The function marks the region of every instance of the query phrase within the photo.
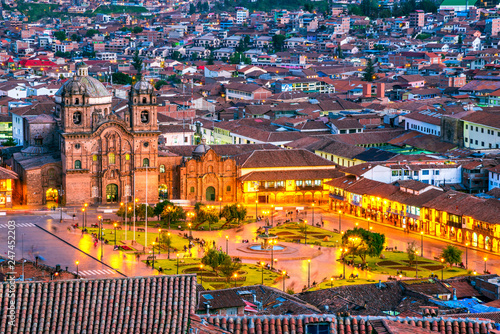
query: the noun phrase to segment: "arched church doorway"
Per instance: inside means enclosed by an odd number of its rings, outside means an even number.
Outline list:
[[[206,189],[206,200],[209,201],[215,201],[215,188],[211,186]]]
[[[168,199],[168,189],[167,185],[163,184],[161,184],[158,189],[159,193],[159,198],[160,200],[164,200]]]
[[[58,190],[54,188],[49,188],[46,192],[46,203],[48,204],[52,203],[53,204],[58,204]]]
[[[114,203],[118,201],[118,186],[115,184],[108,184],[106,187],[106,202],[109,203]]]

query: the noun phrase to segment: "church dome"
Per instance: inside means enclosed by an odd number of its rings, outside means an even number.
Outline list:
[[[60,97],[66,95],[85,95],[91,98],[109,97],[112,96],[100,81],[88,75],[88,66],[83,62],[79,62],[81,63],[76,64],[76,74],[70,79],[57,91],[55,95]]]
[[[192,155],[193,157],[197,158],[202,156],[211,149],[211,147],[205,144],[200,144],[193,150]]]
[[[153,93],[154,89],[154,87],[147,81],[142,78],[141,80],[136,83],[133,87],[133,90],[139,94],[149,94]]]

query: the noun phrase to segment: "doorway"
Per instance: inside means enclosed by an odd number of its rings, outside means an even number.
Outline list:
[[[206,200],[209,201],[215,201],[215,188],[211,186],[206,189]]]
[[[116,203],[118,200],[118,186],[115,184],[110,184],[106,186],[106,202],[109,203]]]

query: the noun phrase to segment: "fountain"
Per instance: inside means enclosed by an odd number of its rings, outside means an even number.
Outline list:
[[[282,246],[276,245],[275,243],[277,242],[278,236],[274,234],[270,234],[268,229],[272,227],[270,226],[264,226],[264,233],[257,235],[257,240],[260,241],[260,244],[250,246],[250,249],[255,250],[263,251],[278,250],[282,250],[285,248]]]

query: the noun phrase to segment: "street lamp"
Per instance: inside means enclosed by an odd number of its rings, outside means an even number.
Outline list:
[[[116,246],[116,239],[117,225],[119,224],[115,223],[113,224],[114,228],[114,246]]]
[[[330,281],[331,288],[333,288],[333,282],[334,278],[332,277],[331,276]]]
[[[153,240],[152,245],[152,252],[153,256],[152,261],[152,268],[154,271],[155,252],[154,254],[154,251],[155,243]]]
[[[177,258],[177,274],[179,274],[179,254],[178,253],[176,254]]]
[[[283,276],[283,292],[285,292],[285,285],[286,275],[286,271],[284,271],[282,272]]]
[[[256,200],[255,203],[255,212],[256,220],[257,222],[258,207],[258,200]]]
[[[200,276],[201,286],[203,282],[203,279],[201,271],[203,271],[203,269],[204,265],[202,264],[200,264]]]
[[[274,214],[275,210],[274,209],[274,205],[271,205],[271,225],[273,228],[274,224],[273,226]]]
[[[84,209],[83,207],[84,211],[83,209],[84,215],[84,226],[86,229],[86,221],[87,223],[86,215],[88,204],[86,203],[84,203]]]
[[[338,211],[339,217],[339,233],[343,232],[342,231],[341,218],[342,211],[340,210]]]
[[[261,266],[261,274],[262,272],[261,279],[261,285],[263,285],[264,275],[264,264],[266,264],[262,261],[260,262]]]
[[[160,227],[158,230],[159,235],[158,238],[158,255],[161,255],[161,234],[162,230]]]
[[[76,267],[76,274],[78,277],[79,273],[79,261],[77,261],[79,260],[75,261]]]
[[[192,238],[192,228],[191,230],[192,223],[190,223],[192,222],[188,223],[189,231],[189,237]]]
[[[416,259],[416,277],[418,280],[418,251],[415,251]]]
[[[347,248],[341,248],[342,257],[343,267],[343,277],[344,281],[346,279],[345,260],[345,252],[347,252]]]
[[[271,248],[271,271],[273,268],[273,262],[274,258],[273,254],[274,248],[274,243],[275,245],[277,241],[275,239],[271,239],[273,240],[270,240]]]
[[[421,236],[421,255],[422,257],[424,253],[423,252],[423,236],[424,232],[422,231],[420,232]]]
[[[468,249],[469,243],[467,243],[465,244],[466,254],[466,270],[468,270]]]
[[[307,244],[307,220],[304,220],[304,232],[305,240],[305,244]]]
[[[168,240],[167,249],[168,255],[168,259],[170,259],[170,241],[171,243],[170,236],[170,232],[168,232],[167,235]]]
[[[228,240],[229,236],[227,235],[225,236],[226,240],[226,254],[228,254]]]
[[[486,275],[487,271],[487,259],[488,261],[487,257],[485,257],[483,258],[484,262],[484,272]]]
[[[314,226],[314,211],[315,203],[312,203],[312,220],[311,225]]]
[[[120,202],[120,207],[123,208],[124,207],[124,203],[122,202]],[[126,215],[126,208],[125,210],[122,222],[124,222],[124,218]]]
[[[219,217],[221,217],[221,211],[222,197],[219,197],[219,205],[220,203],[219,208]]]
[[[310,288],[310,275],[311,265],[311,261],[312,260],[308,259],[308,288]]]
[[[442,273],[441,280],[444,280],[444,258],[441,258],[440,260],[442,264]]]
[[[100,240],[101,252],[100,260],[102,261],[103,259],[103,246],[102,229],[103,231],[102,224],[102,216],[98,216],[99,226],[99,236],[98,240]]]
[[[236,289],[237,277],[237,273],[234,273],[234,286]]]

